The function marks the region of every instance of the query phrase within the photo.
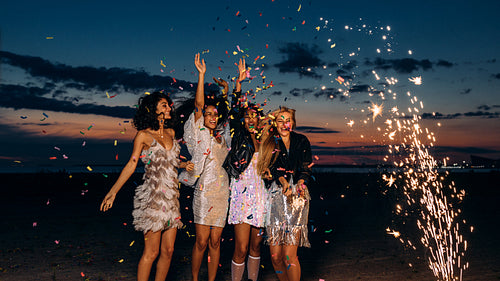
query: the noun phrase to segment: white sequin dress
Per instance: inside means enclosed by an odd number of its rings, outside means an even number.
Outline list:
[[[198,224],[211,226],[224,227],[228,210],[229,186],[229,181],[227,173],[222,165],[228,152],[228,146],[226,138],[229,133],[228,125],[227,124],[218,132],[222,132],[219,143],[216,138],[210,135],[209,129],[204,126],[204,118],[200,117],[195,123],[195,117],[193,112],[188,119],[184,126],[184,137],[188,150],[192,157],[191,161],[195,164],[192,172],[183,171],[180,176],[181,182],[187,185],[196,184],[194,188],[193,205],[194,223]]]
[[[230,198],[230,207],[228,219],[228,224],[236,224],[245,223],[259,228],[264,227],[265,221],[265,216],[269,198],[269,194],[262,179],[257,172],[257,168],[258,152],[254,152],[250,163],[243,173],[241,173],[239,178],[237,179],[232,178],[230,188],[231,195]]]
[[[177,169],[180,163],[178,158],[180,150],[180,146],[174,138],[172,148],[167,150],[159,143],[154,139],[150,147],[141,153],[141,159],[145,165],[145,172],[143,177],[144,183],[136,188],[134,199],[133,222],[135,229],[144,233],[151,231],[155,232],[173,228],[181,228],[183,225],[181,218],[179,206],[179,195],[177,175]]]

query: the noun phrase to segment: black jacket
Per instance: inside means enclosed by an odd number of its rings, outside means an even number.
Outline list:
[[[293,175],[294,184],[300,179],[304,179],[304,184],[309,185],[311,180],[312,174],[311,164],[312,162],[312,156],[310,143],[306,136],[292,131],[290,134],[290,145],[288,153],[283,141],[280,138],[276,140],[278,144],[278,151],[274,152],[278,154],[276,159],[270,168],[273,182],[274,180],[280,186],[279,177],[283,176],[287,181],[290,179],[290,175]]]
[[[230,177],[237,179],[240,175],[249,165],[255,151],[250,133],[244,128],[244,109],[241,105],[240,100],[241,92],[233,92],[233,96],[231,102],[231,109],[229,115],[229,120],[231,131],[231,148],[223,164],[223,167],[227,172]]]

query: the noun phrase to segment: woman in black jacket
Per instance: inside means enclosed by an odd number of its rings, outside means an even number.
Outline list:
[[[240,60],[238,66],[239,76],[236,82],[230,115],[230,122],[232,139],[231,144],[231,149],[227,156],[223,165],[230,178],[230,206],[228,218],[228,223],[234,225],[235,239],[235,247],[231,267],[233,281],[240,281],[243,275],[246,256],[248,251],[248,261],[247,265],[248,279],[257,281],[260,263],[260,247],[262,240],[265,215],[268,198],[268,192],[262,179],[257,172],[257,164],[259,149],[258,137],[259,133],[258,126],[263,111],[255,104],[249,102],[246,96],[241,97],[241,83],[246,77],[246,71],[245,60]]]
[[[306,136],[291,131],[296,127],[295,116],[295,110],[282,107],[268,115],[267,125],[264,127],[258,165],[258,172],[271,182],[268,219],[266,219],[266,228],[267,242],[270,246],[272,263],[279,280],[300,280],[301,270],[297,254],[298,246],[310,247],[307,228],[310,196],[307,187],[310,182],[312,157],[310,143]]]

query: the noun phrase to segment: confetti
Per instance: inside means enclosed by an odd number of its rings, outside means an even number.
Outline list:
[[[89,166],[87,166],[87,170],[90,171],[92,171],[92,168]]]
[[[130,247],[133,246],[134,242],[135,243],[135,240],[133,241],[129,244]]]

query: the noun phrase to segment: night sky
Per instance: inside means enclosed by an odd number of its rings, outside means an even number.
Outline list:
[[[197,75],[193,62],[195,53],[201,53],[207,64],[206,82],[212,77],[231,78],[237,74],[236,61],[245,56],[252,79],[243,84],[244,90],[253,90],[256,102],[263,103],[266,112],[283,105],[297,109],[297,130],[310,138],[317,164],[379,164],[387,150],[383,139],[377,131],[395,105],[402,110],[409,106],[408,92],[422,101],[421,124],[436,134],[437,140],[432,152],[438,160],[448,155],[451,162],[470,161],[470,155],[500,159],[500,40],[499,1],[342,1],[304,1],[266,0],[262,1],[153,1],[144,3],[137,1],[10,1],[0,6],[0,168],[21,167],[122,165],[129,159],[135,130],[130,124],[138,98],[146,92],[163,89],[170,93],[178,105],[193,94],[196,87]],[[369,109],[372,104],[384,104],[382,115],[372,120]],[[408,79],[421,77],[423,84],[417,85]]]

